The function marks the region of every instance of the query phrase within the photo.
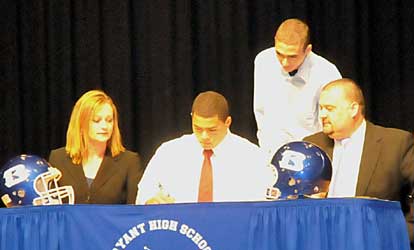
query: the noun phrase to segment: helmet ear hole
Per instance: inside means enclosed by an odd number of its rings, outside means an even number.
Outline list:
[[[31,205],[46,205],[67,203],[72,204],[74,203],[74,195],[73,188],[70,186],[59,187],[57,183],[61,176],[61,172],[57,169],[50,166],[48,162],[40,157],[33,155],[27,155],[23,154],[15,157],[8,161],[0,170],[0,197],[4,204],[8,207]]]
[[[279,199],[293,199],[307,197],[313,194],[327,192],[329,188],[329,185],[332,173],[332,168],[331,161],[327,154],[319,147],[311,143],[303,141],[296,141],[285,144],[277,150],[272,159],[271,164],[277,171],[277,178],[272,188],[280,191]]]
[[[36,179],[34,184],[35,186],[35,190],[38,192],[46,192],[47,190],[43,183],[42,184],[42,180],[40,179]]]

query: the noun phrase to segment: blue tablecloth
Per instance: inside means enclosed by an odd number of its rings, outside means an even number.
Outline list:
[[[69,205],[0,209],[0,248],[9,250],[18,249],[42,250],[49,249],[102,249],[177,250],[195,249],[212,250],[264,250],[268,249],[277,250],[330,249],[409,250],[409,242],[405,222],[399,203],[379,200],[353,199],[324,199],[320,200],[307,199],[286,201],[190,204],[153,205],[145,206],[123,205]]]

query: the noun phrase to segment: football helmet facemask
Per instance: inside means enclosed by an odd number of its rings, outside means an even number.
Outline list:
[[[72,186],[65,186],[59,187],[57,182],[61,178],[62,174],[57,168],[51,167],[47,161],[40,157],[33,155],[28,155],[22,154],[11,159],[0,169],[0,197],[4,204],[8,207],[31,205],[39,205],[70,204],[74,204],[74,192]]]

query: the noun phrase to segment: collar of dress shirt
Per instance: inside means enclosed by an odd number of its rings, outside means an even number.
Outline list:
[[[301,82],[302,84],[306,84],[308,81],[310,73],[310,69],[312,68],[312,62],[313,52],[311,51],[306,57],[301,65],[298,69],[297,73],[293,76],[290,76],[288,72],[285,72],[281,67],[282,75],[283,75],[293,80],[296,80],[296,82]]]
[[[220,155],[225,149],[230,142],[230,136],[231,132],[228,128],[227,133],[223,139],[216,147],[212,149],[213,151],[213,156],[218,155]]]
[[[343,146],[348,144],[350,142],[356,142],[361,140],[361,138],[363,143],[363,139],[365,136],[366,126],[366,122],[364,119],[363,121],[357,129],[350,137],[339,140],[335,140],[335,144],[339,143],[339,144]]]
[[[358,128],[351,136],[352,141],[354,141],[358,139],[364,138],[365,136],[366,127],[366,123],[365,119],[364,119]]]
[[[225,149],[230,142],[231,132],[228,128],[227,133],[223,139],[216,147],[212,149],[213,153],[212,157],[214,157],[216,155],[220,155]],[[197,139],[194,133],[193,135],[193,139],[197,142],[198,151],[200,152],[200,155],[202,155],[204,150],[200,144],[197,140]]]

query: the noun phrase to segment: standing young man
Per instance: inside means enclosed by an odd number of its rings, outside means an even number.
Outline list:
[[[254,72],[254,112],[257,124],[257,134],[259,145],[270,158],[283,144],[297,140],[321,130],[318,118],[318,101],[320,92],[323,86],[333,80],[342,78],[335,65],[312,51],[312,45],[310,41],[310,34],[308,25],[299,19],[288,19],[283,22],[277,30],[274,38],[275,46],[262,51],[256,56]]]

